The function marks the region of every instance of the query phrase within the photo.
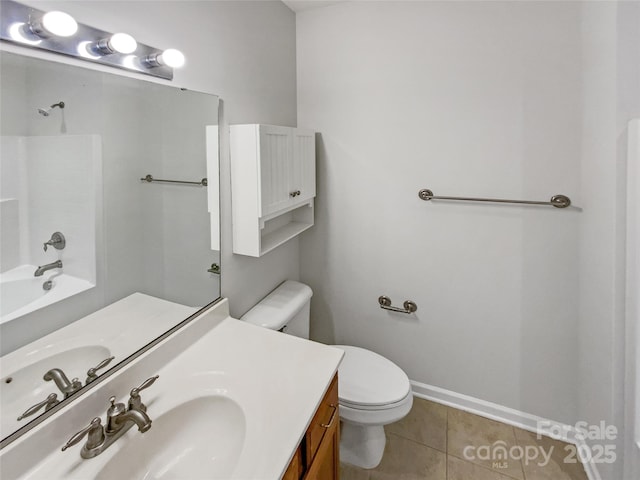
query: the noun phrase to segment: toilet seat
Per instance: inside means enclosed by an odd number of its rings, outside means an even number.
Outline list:
[[[372,410],[384,410],[398,407],[406,402],[406,398],[411,392],[410,382],[405,372],[392,362],[379,354],[359,347],[342,345],[334,345],[346,353],[339,367],[339,404],[353,409]]]
[[[413,395],[410,391],[403,400],[394,404],[388,408],[377,408],[373,409],[358,407],[355,408],[351,406],[343,404],[341,400],[339,403],[340,407],[340,417],[342,421],[353,424],[365,426],[386,425],[397,421],[403,418],[408,414],[412,407],[413,401]]]
[[[402,400],[390,404],[378,405],[366,405],[351,403],[342,399],[339,399],[339,404],[342,406],[354,409],[370,411],[379,411],[393,409],[402,406],[406,401],[408,396],[412,396],[412,392],[409,392]]]

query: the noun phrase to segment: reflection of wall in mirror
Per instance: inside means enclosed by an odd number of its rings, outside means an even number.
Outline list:
[[[212,255],[210,217],[208,210],[208,192],[211,188],[217,193],[217,183],[211,182],[207,188],[176,184],[144,184],[140,186],[142,207],[145,215],[142,219],[144,248],[141,252],[144,261],[146,293],[174,302],[191,306],[202,306],[207,299],[212,300],[217,297],[213,292],[219,292],[219,276],[208,273],[207,268],[220,257]],[[211,109],[202,108],[203,102],[214,97],[204,97],[198,92],[175,90],[154,90],[145,127],[155,141],[147,143],[145,151],[141,156],[144,172],[151,173],[158,178],[193,181],[198,181],[207,176],[207,159],[206,127],[212,121]]]

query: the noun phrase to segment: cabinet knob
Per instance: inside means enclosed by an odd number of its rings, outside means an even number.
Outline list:
[[[291,192],[290,191],[290,196],[293,197],[295,197],[301,194],[301,191],[299,190]]]

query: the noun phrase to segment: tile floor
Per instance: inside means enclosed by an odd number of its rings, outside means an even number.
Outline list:
[[[421,399],[415,397],[413,407],[409,415],[399,422],[386,426],[387,442],[383,459],[380,465],[372,470],[365,470],[345,464],[341,464],[341,480],[588,480],[581,463],[565,463],[564,460],[571,452],[565,443],[545,437],[538,439],[537,435],[502,423]],[[490,456],[487,449],[477,448],[482,446],[491,447],[496,441],[518,457],[518,451],[529,452],[531,457],[537,454],[538,458],[531,460],[512,458],[505,460],[482,459]]]

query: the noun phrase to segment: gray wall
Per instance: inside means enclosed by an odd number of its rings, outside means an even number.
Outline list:
[[[580,4],[571,2],[352,2],[299,13],[297,19],[299,125],[321,131],[316,227],[302,237],[302,279],[316,291],[312,303],[312,336],[323,341],[360,345],[377,351],[401,365],[413,380],[567,423],[576,422],[579,309],[579,244],[581,210],[586,198],[580,183],[582,72]],[[417,191],[429,187],[435,194],[548,200],[554,194],[568,194],[577,208],[523,207],[419,201]],[[416,316],[391,315],[378,307],[377,296],[388,294],[397,305],[410,298],[419,305]]]

